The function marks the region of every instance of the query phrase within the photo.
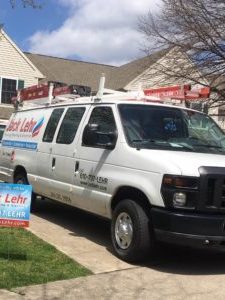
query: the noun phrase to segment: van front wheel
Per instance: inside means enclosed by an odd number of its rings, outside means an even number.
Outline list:
[[[14,179],[14,183],[16,184],[20,184],[29,185],[29,183],[27,177],[25,173],[19,173],[15,175]],[[36,194],[32,192],[31,199],[31,212],[34,212],[36,209]]]
[[[119,258],[124,260],[128,262],[134,262],[143,260],[147,255],[150,256],[153,250],[154,239],[148,217],[145,211],[138,203],[133,200],[127,199],[119,203],[114,210],[111,225],[111,236],[113,247],[114,252]]]

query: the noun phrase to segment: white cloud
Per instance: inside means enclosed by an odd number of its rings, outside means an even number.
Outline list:
[[[149,9],[153,10],[157,10],[159,5],[160,0],[76,0],[58,0],[58,3],[66,9],[68,9],[69,15],[65,21],[60,27],[53,31],[39,31],[29,38],[30,52],[50,55],[62,57],[72,57],[77,56],[86,61],[110,64],[115,64],[119,65],[128,61],[136,58],[141,54],[139,50],[141,40],[141,36],[137,29],[137,23],[138,17],[148,12]]]

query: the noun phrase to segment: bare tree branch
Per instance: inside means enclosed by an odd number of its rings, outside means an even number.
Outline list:
[[[210,87],[213,92],[218,95],[212,99],[212,103],[225,101],[225,0],[162,0],[163,4],[162,10],[157,15],[150,12],[146,15],[139,19],[139,29],[144,35],[148,44],[145,48],[146,53],[151,53],[160,49],[175,48],[177,57],[168,57],[169,64],[157,63],[157,74],[161,73],[168,78],[172,77],[178,80],[188,80],[194,83]]]

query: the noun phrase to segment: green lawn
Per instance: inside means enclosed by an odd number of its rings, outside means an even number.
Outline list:
[[[61,280],[74,278],[90,274],[92,273],[62,253],[57,250],[52,246],[38,238],[30,232],[21,228],[0,228],[0,229],[0,289],[10,289],[10,288],[28,285],[45,283],[51,281]]]

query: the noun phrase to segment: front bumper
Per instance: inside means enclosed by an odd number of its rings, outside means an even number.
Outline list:
[[[160,241],[167,242],[175,244],[185,245],[195,247],[201,247],[212,246],[214,247],[225,246],[225,215],[216,215],[204,214],[185,212],[170,211],[162,208],[152,208],[151,213],[152,221],[156,239]]]

